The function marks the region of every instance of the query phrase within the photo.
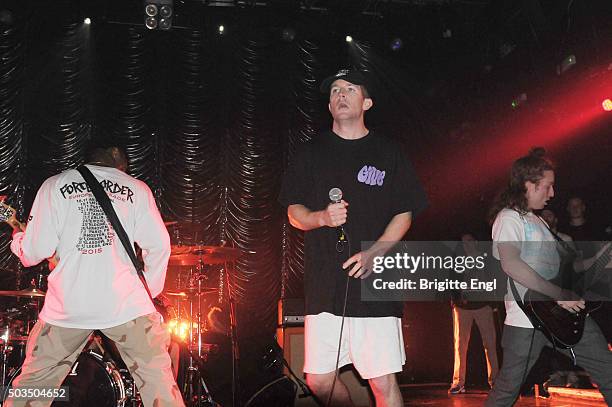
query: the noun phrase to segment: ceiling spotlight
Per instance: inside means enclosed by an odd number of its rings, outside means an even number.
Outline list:
[[[10,10],[6,9],[1,9],[0,12],[0,26],[4,25],[8,26],[13,24],[14,20],[14,18],[13,14]]]
[[[513,109],[516,109],[522,105],[526,102],[528,98],[526,93],[522,93],[513,99],[511,105]]]
[[[352,36],[348,35],[345,38],[345,39],[347,43],[351,43],[353,40]]]
[[[83,22],[85,22],[83,23],[87,25],[91,24],[91,19],[89,18],[85,18]]]
[[[394,51],[398,51],[402,48],[403,44],[401,38],[395,38],[391,41],[390,46],[391,50]]]
[[[171,6],[167,5],[163,5],[160,9],[160,16],[163,18],[168,18],[172,16],[173,12],[173,10]]]
[[[602,103],[602,108],[605,109],[603,110],[608,112],[612,111],[612,100],[610,99],[605,99]]]
[[[145,27],[152,30],[157,28],[158,24],[158,20],[154,17],[149,17],[145,19]]]
[[[155,29],[168,30],[172,27],[173,5],[173,0],[144,0],[144,14],[145,26],[149,29]]]
[[[281,37],[283,41],[287,42],[291,42],[295,39],[296,33],[295,29],[291,27],[287,27],[282,30]]]
[[[513,51],[516,47],[516,44],[510,43],[504,43],[499,46],[498,50],[499,56],[500,58],[504,58],[508,55],[513,52]]]
[[[557,67],[557,74],[560,75],[564,73],[573,67],[576,63],[576,59],[575,55],[571,54],[573,55],[568,55]]]
[[[164,30],[169,30],[171,27],[171,20],[168,18],[161,18],[159,21],[159,29]]]
[[[147,4],[145,7],[145,13],[147,16],[154,17],[158,14],[158,9],[157,5],[153,4]]]

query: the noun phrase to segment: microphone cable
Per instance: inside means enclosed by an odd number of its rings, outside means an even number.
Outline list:
[[[331,407],[332,398],[336,383],[339,377],[339,361],[342,343],[342,338],[345,319],[346,313],[348,293],[349,287],[350,277],[347,271],[346,276],[345,292],[344,294],[343,307],[339,337],[337,355],[334,378],[332,384],[328,398],[326,403],[326,407]],[[352,253],[350,239],[349,235],[343,229],[343,232],[348,250],[348,255],[347,259],[351,257]],[[336,249],[338,253],[344,252],[342,246],[338,246],[339,241],[336,246]]]

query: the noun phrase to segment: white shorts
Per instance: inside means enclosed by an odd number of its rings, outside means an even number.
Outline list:
[[[345,317],[339,363],[339,367],[352,363],[363,379],[370,379],[401,371],[406,359],[400,319],[396,317],[372,317],[368,318],[350,317]],[[306,315],[305,320],[305,350],[304,373],[325,374],[334,371],[338,352],[339,338],[342,317],[325,312],[315,315]]]

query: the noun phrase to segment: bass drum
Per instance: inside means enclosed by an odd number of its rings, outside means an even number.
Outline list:
[[[55,401],[51,406],[60,407],[135,407],[141,405],[133,380],[128,372],[118,370],[112,361],[104,360],[104,357],[94,350],[89,350],[80,354],[77,360],[62,385],[68,387],[68,401]],[[7,389],[21,371],[21,367],[13,371],[8,381]],[[6,397],[4,393],[2,400]]]
[[[94,407],[117,407],[138,406],[136,389],[132,378],[127,371],[119,370],[112,360],[105,360],[104,356],[93,350],[88,350],[80,355],[70,372],[64,381],[63,386],[68,386],[69,402],[54,402],[51,406]]]

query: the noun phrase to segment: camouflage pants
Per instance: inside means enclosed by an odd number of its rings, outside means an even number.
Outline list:
[[[155,313],[140,317],[118,326],[100,330],[110,339],[114,341],[140,392],[144,405],[148,407],[177,406],[184,406],[183,400],[172,374],[170,358],[167,349],[169,342],[169,333],[162,327],[159,314]],[[92,330],[57,327],[39,320],[30,334],[26,347],[26,356],[21,373],[13,382],[13,388],[58,388],[69,372],[73,364],[80,354]],[[9,400],[5,403],[6,407],[20,406],[33,407],[49,406],[53,400]]]

